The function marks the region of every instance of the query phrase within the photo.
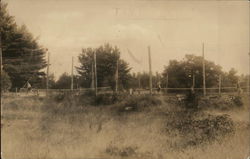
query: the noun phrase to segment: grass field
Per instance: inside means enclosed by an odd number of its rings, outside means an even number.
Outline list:
[[[184,159],[245,159],[249,155],[250,143],[250,134],[248,102],[246,97],[242,98],[244,105],[226,110],[215,109],[215,108],[196,111],[184,109],[176,103],[172,102],[164,96],[149,97],[128,97],[111,104],[99,105],[92,106],[89,97],[81,97],[76,99],[72,97],[54,98],[52,97],[48,99],[39,97],[3,97],[2,102],[1,139],[2,157],[6,159],[80,159],[101,158],[105,159],[109,158],[148,159],[165,159],[169,158]]]

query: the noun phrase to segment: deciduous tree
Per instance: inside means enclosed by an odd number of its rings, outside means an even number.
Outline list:
[[[96,57],[97,77],[97,83],[98,87],[110,87],[114,89],[115,85],[115,76],[117,65],[117,61],[118,63],[118,71],[119,77],[118,75],[119,88],[127,88],[129,85],[129,80],[130,78],[129,73],[130,69],[128,63],[121,59],[120,56],[120,51],[117,47],[113,47],[108,44],[103,45],[105,46],[101,46],[97,48],[84,48],[78,58],[80,63],[80,66],[76,68],[79,74],[80,74],[81,86],[87,88],[91,87],[92,77],[92,72],[94,72],[93,68],[94,62],[94,53],[96,53]]]

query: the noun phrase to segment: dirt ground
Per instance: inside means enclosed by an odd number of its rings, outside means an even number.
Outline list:
[[[144,111],[125,113],[116,113],[113,109],[116,105],[101,107],[94,107],[82,106],[78,111],[64,112],[58,112],[59,109],[53,109],[53,113],[44,110],[44,107],[48,108],[57,106],[62,108],[64,103],[52,103],[46,102],[46,99],[39,97],[4,97],[1,108],[2,112],[1,117],[1,152],[2,158],[9,159],[81,159],[97,158],[101,159],[114,158],[143,159],[163,159],[167,158],[186,159],[245,159],[249,156],[250,142],[250,134],[248,102],[246,100],[242,108],[224,111],[218,110],[206,110],[202,113],[207,113],[217,115],[227,114],[233,121],[235,129],[234,133],[221,137],[217,140],[210,141],[195,145],[184,145],[186,141],[186,136],[191,135],[190,138],[195,134],[180,134],[177,129],[168,128],[166,123],[176,122],[172,114],[173,110],[177,109],[175,104],[164,101],[164,97],[157,97],[163,102],[159,105]]]

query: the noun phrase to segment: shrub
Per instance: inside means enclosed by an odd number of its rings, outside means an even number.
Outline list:
[[[1,87],[1,91],[7,91],[11,88],[12,84],[9,76],[4,70],[1,75],[2,76],[1,79],[1,85],[2,83]]]
[[[95,91],[93,90],[88,90],[84,92],[83,95],[88,96],[95,96]]]
[[[203,109],[214,109],[225,110],[229,110],[236,107],[240,107],[243,106],[243,101],[241,97],[239,96],[235,96],[230,95],[226,96],[216,96],[204,98],[199,101],[199,107]]]
[[[50,102],[51,103],[56,103],[54,104],[59,105],[61,106],[55,109],[68,109],[77,110],[82,107],[87,106],[96,106],[111,105],[124,99],[124,96],[117,94],[108,93],[104,94],[98,94],[96,97],[94,94],[93,96],[91,91],[86,92],[81,94],[73,94],[65,92],[63,93],[52,96],[50,96],[47,100],[48,106]]]
[[[236,106],[243,106],[243,102],[241,96],[234,96],[232,99],[232,100]]]
[[[181,147],[183,148],[189,146],[199,146],[199,145],[221,140],[224,136],[232,134],[235,132],[235,127],[233,122],[231,118],[227,115],[210,115],[200,114],[200,117],[196,116],[198,115],[186,112],[180,112],[177,118],[176,118],[172,121],[168,121],[166,126],[167,130],[168,133],[172,133],[177,131],[178,133],[181,137],[181,142],[176,145],[177,147]]]
[[[128,157],[132,156],[136,154],[137,147],[129,147],[131,146],[127,147],[119,148],[117,147],[111,146],[106,148],[106,153],[107,153],[113,156]]]
[[[93,104],[96,105],[111,105],[122,101],[126,99],[127,97],[126,95],[120,94],[110,93],[106,93],[104,94],[98,94],[96,98],[94,96],[93,98],[95,99]]]
[[[197,94],[194,93],[196,92],[190,91],[189,90],[189,94],[188,92],[186,96],[185,106],[186,108],[197,109],[198,107],[198,99]]]
[[[61,94],[58,94],[54,96],[53,96],[55,101],[58,102],[60,102],[64,100],[66,95],[63,93],[59,93]]]
[[[117,95],[109,94],[105,93],[107,94],[99,94],[96,96],[95,103],[97,105],[110,105],[115,103],[116,101],[116,97],[115,96]]]
[[[124,103],[121,109],[119,110],[122,111],[139,111],[144,109],[145,108],[152,106],[156,106],[161,104],[161,101],[155,97],[153,96],[148,95],[144,96],[133,96],[128,98]]]

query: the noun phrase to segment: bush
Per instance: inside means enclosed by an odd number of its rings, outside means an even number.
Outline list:
[[[64,93],[59,93],[61,94],[58,94],[54,96],[53,96],[55,101],[58,102],[60,102],[64,100],[66,96]]]
[[[110,93],[106,93],[104,94],[98,94],[96,98],[94,96],[93,98],[95,99],[93,104],[92,102],[92,105],[111,105],[122,101],[126,99],[127,97],[127,95],[123,94]]]
[[[121,109],[119,110],[122,111],[139,111],[144,109],[145,108],[152,106],[156,106],[161,104],[161,101],[155,97],[153,96],[148,95],[144,96],[134,96],[127,99],[124,103]]]
[[[106,153],[107,153],[113,156],[128,157],[130,157],[136,154],[137,147],[129,147],[131,146],[127,147],[119,148],[117,147],[111,146],[107,148],[106,149]]]
[[[243,106],[243,102],[241,97],[239,96],[234,96],[232,99],[232,100],[236,106]]]
[[[241,97],[239,96],[229,95],[227,96],[216,96],[204,98],[199,101],[199,108],[204,109],[213,109],[226,110],[230,110],[230,109],[239,107],[243,106],[243,101]]]
[[[2,71],[1,76],[1,91],[7,91],[11,88],[12,84],[9,76],[5,71]]]
[[[76,107],[84,105],[87,106],[91,106],[111,105],[116,103],[120,101],[125,98],[125,96],[111,93],[99,94],[96,97],[93,93],[93,91],[88,91],[81,94],[78,94],[78,95],[65,92],[60,94],[55,95],[50,97],[50,100],[58,103],[62,103],[64,105],[68,105],[72,107]]]
[[[83,95],[88,96],[95,96],[95,91],[93,90],[88,90],[84,92]]]
[[[197,109],[198,107],[198,99],[197,94],[194,93],[196,92],[190,91],[189,91],[186,96],[185,107],[189,109]]]
[[[108,93],[104,94],[98,94],[95,100],[95,104],[98,105],[109,105],[114,104],[117,100],[117,99],[116,95],[112,94],[107,94]]]
[[[210,143],[214,141],[219,141],[224,137],[227,135],[233,134],[235,131],[235,127],[233,122],[231,118],[227,115],[217,115],[219,116],[213,115],[199,114],[199,115],[191,113],[185,112],[179,112],[174,120],[170,121],[172,120],[167,121],[167,127],[166,125],[167,131],[169,134],[178,132],[177,133],[181,138],[180,143],[175,144],[178,147],[184,148],[188,146],[198,146],[202,144],[205,144]]]
[[[39,111],[41,108],[43,100],[39,97],[18,97],[14,98],[10,97],[5,97],[4,99],[4,103],[2,105],[2,109],[5,110],[11,110],[28,111]]]

